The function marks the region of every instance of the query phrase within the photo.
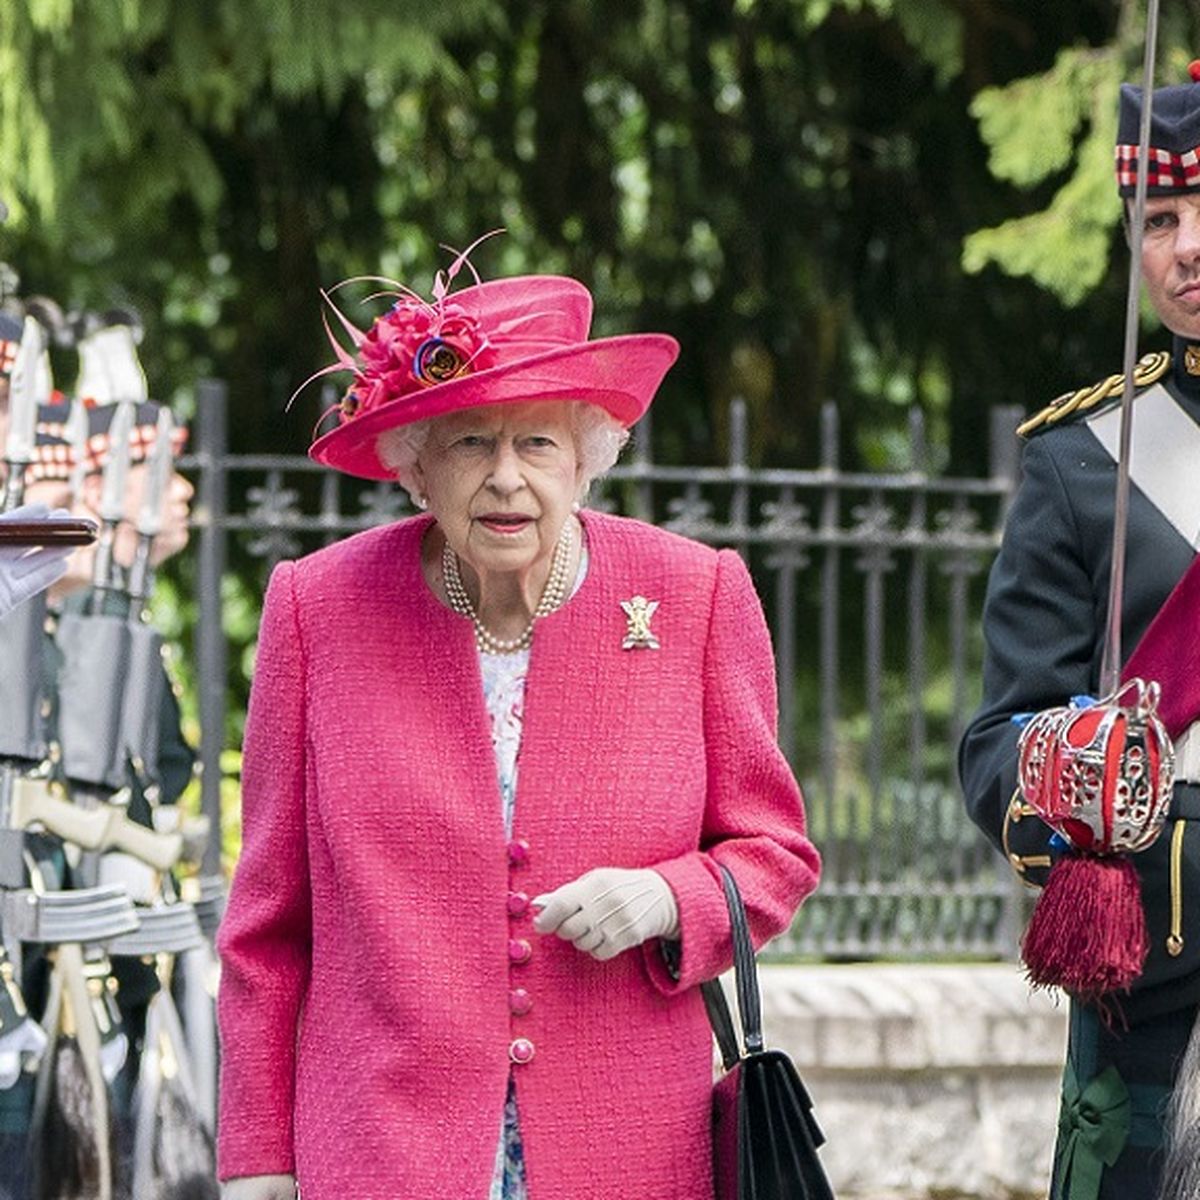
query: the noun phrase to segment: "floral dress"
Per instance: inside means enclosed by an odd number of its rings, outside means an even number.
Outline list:
[[[512,836],[526,680],[531,652],[527,649],[515,653],[493,654],[480,651],[479,656],[485,703],[490,719],[506,837]],[[515,1085],[510,1072],[508,1087],[494,1169],[488,1200],[528,1200],[523,1147],[519,1129]],[[582,585],[587,567],[587,550],[582,555],[572,594]]]

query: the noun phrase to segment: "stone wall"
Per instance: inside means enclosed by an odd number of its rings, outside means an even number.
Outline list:
[[[1010,964],[944,965],[761,966],[766,1041],[791,1053],[813,1097],[816,1113],[829,1141],[821,1154],[840,1200],[1020,1200],[1046,1196],[1066,1035],[1066,999],[1031,993],[1018,968]]]

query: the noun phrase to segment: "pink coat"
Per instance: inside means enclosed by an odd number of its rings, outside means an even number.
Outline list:
[[[783,930],[818,879],[819,857],[807,839],[800,791],[776,744],[774,667],[761,608],[742,560],[634,521],[584,512],[590,570],[575,597],[537,625],[528,677],[513,842],[506,843],[490,732],[470,623],[438,603],[422,578],[418,552],[427,516],[365,533],[274,571],[267,595],[245,741],[243,851],[220,936],[222,1061],[220,1176],[296,1172],[306,1200],[486,1200],[509,1075],[514,1071],[531,1200],[699,1200],[712,1195],[710,1145],[711,1039],[698,984],[730,965],[729,926],[714,860],[728,864],[743,890],[757,943]],[[657,942],[600,963],[553,936],[536,935],[521,902],[601,865],[657,868],[678,899],[682,950],[679,979],[667,973]],[[660,602],[651,624],[662,649],[621,649],[627,623],[620,602],[639,594]],[[518,1037],[534,1043],[533,1060],[514,1066],[509,1048]]]

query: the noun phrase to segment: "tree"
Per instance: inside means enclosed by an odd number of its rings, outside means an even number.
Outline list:
[[[374,201],[382,169],[372,143],[371,94],[384,87],[417,89],[453,67],[439,39],[487,20],[493,7],[484,0],[449,0],[436,6],[377,0],[334,6],[314,0],[221,0],[201,6],[182,0],[126,0],[118,5],[84,5],[65,0],[18,0],[0,28],[0,130],[4,145],[24,148],[0,161],[0,191],[13,211],[11,252],[29,287],[85,307],[133,300],[147,321],[150,376],[168,395],[208,371],[226,374],[259,403],[241,403],[237,433],[244,443],[263,444],[278,432],[271,407],[260,401],[303,377],[320,339],[312,296],[334,268],[373,269],[383,232]]]
[[[737,392],[752,404],[756,459],[781,463],[814,462],[819,404],[836,400],[863,463],[904,466],[894,438],[911,403],[923,406],[950,465],[965,472],[985,466],[987,408],[998,401],[1034,404],[1113,368],[1109,257],[1116,212],[1105,158],[1116,84],[1137,34],[1133,1],[1085,0],[1066,9],[1026,0],[550,0],[453,0],[435,7],[362,0],[331,6],[312,0],[223,0],[203,8],[177,0],[131,0],[97,7],[64,0],[15,0],[0,35],[0,135],[28,151],[0,161],[0,190],[15,212],[4,239],[28,286],[79,306],[133,301],[146,314],[148,373],[162,396],[185,392],[201,373],[231,380],[236,447],[301,449],[321,406],[315,393],[283,417],[286,397],[327,355],[315,301],[319,285],[378,270],[424,287],[439,264],[438,242],[460,245],[501,224],[509,234],[479,252],[484,274],[563,269],[585,278],[598,296],[597,329],[665,328],[679,335],[684,351],[657,407],[657,453],[680,460],[719,454],[726,397]],[[1184,45],[1191,11],[1168,21],[1165,44]],[[1094,325],[1072,319],[1069,306],[1091,296]]]

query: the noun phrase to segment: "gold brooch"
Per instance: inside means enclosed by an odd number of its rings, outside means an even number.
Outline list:
[[[627,601],[621,601],[621,606],[627,617],[627,629],[621,648],[627,650],[641,648],[656,650],[660,648],[660,643],[650,628],[650,621],[659,606],[659,602],[650,600],[640,595],[636,595]]]
[[[1189,375],[1196,376],[1200,375],[1200,346],[1192,345],[1188,345],[1185,349],[1185,369]]]

